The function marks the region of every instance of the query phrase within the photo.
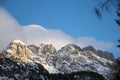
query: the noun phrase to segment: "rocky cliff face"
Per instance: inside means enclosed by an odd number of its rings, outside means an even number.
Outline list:
[[[57,52],[53,63],[54,63],[56,68],[62,73],[68,73],[80,71],[91,71],[96,72],[102,75],[108,80],[109,80],[109,75],[110,77],[113,71],[114,73],[113,67],[112,65],[114,64],[114,60],[110,60],[97,55],[96,54],[98,53],[94,53],[97,51],[92,47],[91,46],[86,48],[86,49],[84,48],[82,49],[74,47],[74,45],[68,45],[64,47]]]
[[[109,52],[105,51],[97,50],[96,54],[97,52],[96,56],[97,55],[106,59],[113,61],[115,61],[113,54]]]
[[[72,80],[76,80],[79,79],[80,75],[82,77],[84,77],[79,74],[84,73],[86,74],[93,72],[101,76],[107,80],[111,80],[113,76],[114,73],[116,72],[114,68],[115,62],[115,60],[113,56],[107,52],[99,51],[95,50],[92,46],[88,46],[88,47],[82,49],[78,46],[73,44],[66,45],[66,46],[57,51],[56,50],[52,45],[44,44],[40,44],[40,46],[30,45],[29,46],[25,45],[22,41],[18,40],[14,40],[16,41],[11,42],[8,46],[3,52],[4,53],[0,53],[0,68],[1,72],[0,74],[0,78],[9,77],[9,78],[21,80],[25,79],[40,80],[54,80],[56,79],[52,79],[56,76],[58,76],[58,79],[56,80],[70,80],[68,79],[63,79],[63,77],[66,78],[64,75],[69,75],[73,76],[71,78]],[[86,79],[81,79],[84,80],[90,80],[90,78]],[[74,76],[76,76],[77,74],[78,78]],[[86,75],[90,77],[92,76],[88,75]],[[97,80],[101,80],[99,79],[94,79]],[[105,57],[108,56],[109,58]],[[7,73],[8,72],[10,73]],[[13,74],[10,74],[11,73]]]
[[[28,45],[28,47],[33,53],[42,54],[48,53],[53,54],[57,51],[56,50],[52,45],[53,44],[47,45],[49,44],[40,44],[40,46],[38,47],[34,45]]]
[[[98,56],[104,58],[108,60],[115,61],[115,59],[112,53],[105,51],[99,50],[95,50],[92,46],[88,46],[84,48],[83,47],[82,51],[91,51],[97,55]]]
[[[3,52],[5,54],[12,55],[18,57],[16,56],[23,58],[30,58],[32,54],[31,49],[30,51],[27,47],[22,41],[18,40],[13,40],[15,41],[11,42]]]

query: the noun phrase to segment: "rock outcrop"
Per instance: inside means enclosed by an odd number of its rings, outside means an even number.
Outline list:
[[[103,58],[113,61],[115,61],[115,59],[112,53],[105,51],[97,50],[97,54],[95,54]]]
[[[56,51],[56,49],[51,45],[53,44],[47,45],[49,44],[40,44],[40,46],[38,52],[43,54],[46,53],[54,54]]]
[[[39,80],[55,80],[55,75],[57,79],[58,80],[70,80],[68,79],[70,78],[66,76],[71,76],[71,80],[76,80],[81,78],[78,77],[83,77],[82,80],[90,80],[95,78],[95,80],[102,80],[106,79],[107,80],[111,80],[114,76],[113,74],[117,71],[114,69],[115,63],[116,65],[115,58],[111,55],[113,54],[108,54],[107,52],[99,51],[96,50],[91,46],[86,47],[82,49],[78,46],[73,44],[69,44],[61,48],[60,50],[56,51],[56,49],[50,44],[51,45],[45,44],[40,44],[40,46],[31,45],[27,46],[26,44],[19,40],[14,40],[16,41],[11,42],[5,50],[1,53],[0,54],[0,78],[9,77],[9,79],[13,78],[13,80],[22,80],[26,79]],[[100,77],[101,75],[101,78],[97,79],[88,73],[92,73],[95,74]],[[86,75],[81,75],[83,73]],[[89,75],[89,78],[85,78],[88,77]]]
[[[31,50],[29,50],[25,44],[26,43],[21,42],[23,41],[17,40],[15,40],[11,42],[3,52],[4,54],[8,54],[9,56],[9,54],[17,57],[17,56],[23,58],[30,58],[32,54]]]

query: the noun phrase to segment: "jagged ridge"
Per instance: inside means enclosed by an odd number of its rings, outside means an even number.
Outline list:
[[[64,74],[69,73],[83,71],[88,71],[95,72],[102,75],[108,80],[110,79],[110,77],[114,72],[115,71],[113,67],[114,67],[115,61],[114,57],[112,56],[109,58],[104,57],[106,56],[102,56],[98,55],[97,51],[91,46],[89,46],[85,48],[81,49],[79,46],[72,44],[66,45],[66,46],[61,48],[60,50],[56,51],[56,49],[50,44],[51,45],[45,44],[41,44],[40,46],[30,45],[26,46],[23,42],[19,40],[16,40],[12,42],[8,45],[8,47],[3,51],[2,55],[3,53],[5,57],[21,63],[22,62],[26,64],[35,64],[36,66],[36,63],[42,65],[49,73],[56,74],[60,73]],[[101,51],[101,54],[105,54],[105,52]],[[111,55],[112,54],[106,53],[107,55]]]

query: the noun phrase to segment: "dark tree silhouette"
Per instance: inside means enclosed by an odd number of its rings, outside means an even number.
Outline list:
[[[120,48],[120,38],[118,41],[119,43],[117,47]]]
[[[119,56],[116,60],[117,66],[116,65],[117,68],[117,72],[113,75],[115,76],[113,80],[120,80],[120,58]]]
[[[106,80],[103,76],[95,72],[87,71],[81,71],[77,72],[74,72],[66,74],[49,74],[49,79],[47,80],[51,79],[49,80]]]
[[[94,9],[95,12],[98,17],[101,18],[102,16],[102,12],[104,11],[108,11],[108,12],[113,10],[113,8],[110,7],[114,6],[114,9],[116,9],[115,15],[116,14],[117,15],[117,19],[114,19],[116,23],[120,26],[120,0],[94,0],[98,3],[95,4],[97,4]]]
[[[114,6],[114,10],[115,8],[116,9],[115,13],[117,17],[118,18],[114,19],[117,25],[118,24],[120,27],[120,0],[94,0],[98,3],[95,4],[97,4],[94,9],[95,14],[101,19],[102,17],[102,12],[106,11],[110,12],[109,11],[113,10],[113,8],[110,7]],[[118,71],[119,72],[115,73],[115,79],[113,80],[120,80],[120,58],[119,56],[116,60],[117,64]],[[119,42],[117,46],[120,50],[120,39],[117,41]]]
[[[105,11],[109,11],[114,10],[110,7],[113,6],[114,6],[116,10],[115,14],[117,15],[117,19],[114,19],[116,23],[120,26],[120,0],[94,0],[98,3],[95,4],[97,4],[94,9],[95,14],[100,18],[102,18],[102,12]],[[118,43],[117,47],[120,48],[120,44],[119,45]],[[118,42],[120,43],[120,40],[119,38]]]

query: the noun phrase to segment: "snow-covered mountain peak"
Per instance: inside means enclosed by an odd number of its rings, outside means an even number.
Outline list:
[[[56,51],[55,47],[51,44],[45,44],[41,43],[40,46],[30,45],[28,45],[28,47],[33,53],[42,54],[50,53],[51,54],[55,53]]]
[[[74,44],[69,44],[63,47],[59,50],[57,52],[58,55],[71,54],[79,54],[81,50],[82,49],[78,46]]]
[[[110,80],[109,76],[116,70],[113,69],[114,65],[114,57],[106,52],[101,51],[97,51],[91,46],[86,47],[82,49],[78,46],[74,44],[69,44],[61,48],[60,50],[56,51],[56,50],[52,44],[43,44],[43,43],[38,46],[34,45],[35,44],[29,45],[27,46],[26,44],[19,40],[13,40],[8,46],[3,52],[3,53],[7,56],[8,54],[16,57],[21,58],[23,58],[16,61],[23,62],[30,62],[33,67],[37,66],[38,64],[42,66],[44,66],[42,67],[50,73],[55,74],[61,73],[62,74],[66,73],[65,74],[74,72],[87,71],[95,72],[101,75],[107,79],[108,80]],[[111,59],[104,57],[105,56],[103,55],[107,55],[111,57]],[[100,55],[97,54],[100,53]],[[10,59],[12,58],[10,57],[9,57]],[[36,67],[37,69],[39,68],[37,67]],[[7,54],[4,53],[9,53]],[[102,54],[103,56],[101,56]]]
[[[86,47],[85,47],[81,50],[84,51],[91,51],[95,53],[96,51],[94,47],[92,46],[88,46]]]
[[[18,39],[15,40],[10,43],[19,44],[24,45],[26,44],[22,41]]]
[[[82,49],[80,47],[74,44],[69,44],[61,48],[64,50],[66,49],[67,50],[72,50],[76,49],[80,51]]]
[[[38,53],[39,47],[33,44],[26,46],[34,53]]]
[[[29,58],[32,53],[27,47],[25,43],[20,40],[17,39],[17,40],[12,41],[3,52],[4,53],[8,53],[9,55],[13,55],[18,57]]]
[[[43,53],[51,53],[52,54],[56,52],[56,51],[55,47],[51,44],[42,44],[44,43],[40,44],[39,50],[39,54],[40,52]]]

